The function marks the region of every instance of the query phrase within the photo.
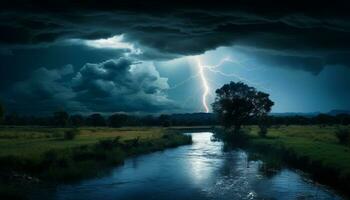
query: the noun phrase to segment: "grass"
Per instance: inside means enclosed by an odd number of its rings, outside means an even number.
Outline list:
[[[349,143],[345,144],[340,144],[336,136],[336,131],[340,128],[350,129],[350,127],[326,126],[327,127],[313,126],[284,126],[277,128],[270,128],[267,137],[263,138],[258,136],[258,128],[255,126],[251,126],[249,132],[250,140],[249,142],[252,146],[257,148],[265,153],[272,153],[280,152],[284,160],[312,173],[318,178],[326,180],[338,184],[345,189],[349,191],[350,175],[350,147]]]
[[[70,129],[68,128],[26,128],[28,127],[18,128],[0,128],[0,157],[11,155],[17,156],[25,158],[30,158],[34,159],[39,158],[41,154],[48,150],[57,150],[70,148],[85,145],[90,145],[104,139],[110,139],[119,136],[124,140],[132,139],[138,137],[142,139],[149,139],[160,138],[165,133],[166,129],[158,128],[122,128],[118,129],[108,128],[80,128],[79,133],[74,140],[64,140],[64,132]]]
[[[1,127],[0,132],[0,180],[3,174],[10,174],[14,171],[35,176],[43,180],[52,180],[59,181],[80,179],[90,175],[94,176],[99,173],[104,173],[101,169],[121,163],[126,157],[191,143],[191,139],[175,132],[208,130],[212,127],[199,127],[153,128],[136,127],[128,128],[78,128],[79,133],[73,140],[64,140],[64,133],[72,129],[64,128],[16,127]],[[350,129],[349,127],[328,126],[324,127],[316,126],[289,126],[273,127],[268,130],[267,138],[258,136],[258,126],[248,126],[249,132],[249,144],[260,152],[269,155],[280,155],[282,159],[301,169],[309,171],[317,177],[325,179],[334,183],[342,189],[350,191],[350,144],[340,144],[336,136],[336,132],[339,128]]]
[[[78,128],[78,133],[74,139],[68,140],[64,138],[66,132],[71,131],[69,128],[53,128],[31,127],[2,127],[0,130],[0,169],[4,172],[8,171],[10,173],[16,172],[32,175],[44,180],[50,180],[63,181],[80,178],[101,172],[102,167],[110,166],[113,164],[121,164],[126,157],[134,155],[168,148],[190,143],[192,139],[187,136],[174,133],[164,128],[146,128],[142,127],[138,128]]]

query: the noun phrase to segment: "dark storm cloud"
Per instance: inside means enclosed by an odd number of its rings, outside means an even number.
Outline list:
[[[87,63],[79,70],[75,72],[72,65],[67,65],[59,69],[54,69],[40,68],[34,71],[29,78],[17,83],[7,91],[5,102],[9,110],[24,113],[30,113],[34,112],[41,113],[49,112],[59,109],[64,109],[71,112],[116,112],[120,111],[133,112],[157,112],[166,109],[176,108],[176,105],[164,95],[164,90],[168,89],[167,79],[160,77],[154,66],[147,64],[135,64],[131,61],[125,58],[121,58],[117,60],[109,60],[97,64]]]
[[[85,63],[99,63],[112,58],[118,58],[122,56],[123,52],[122,50],[98,49],[89,48],[79,45],[55,45],[42,48],[20,49],[15,49],[9,54],[0,54],[0,78],[1,82],[0,87],[0,91],[1,91],[9,87],[14,83],[28,78],[31,73],[39,68],[44,67],[49,70],[69,64],[74,66],[75,70],[79,70]]]
[[[240,47],[235,48],[241,53],[249,57],[249,59],[254,60],[259,63],[259,65],[265,66],[280,67],[298,70],[303,70],[311,73],[315,75],[318,75],[326,64],[331,64],[325,61],[329,58],[311,54],[310,55],[306,54],[296,54],[291,52],[287,53],[274,50],[273,51],[269,50],[265,50],[253,48]]]
[[[86,64],[75,76],[72,81],[72,87],[77,95],[76,100],[97,110],[105,112],[110,112],[110,109],[116,109],[116,111],[157,111],[168,108],[171,106],[175,106],[165,95],[163,91],[168,89],[167,79],[159,77],[159,74],[152,65],[145,65],[134,67],[132,67],[132,61],[125,59],[120,59],[117,61],[113,60],[109,60],[99,64]]]
[[[249,57],[249,59],[253,59],[262,65],[276,67],[282,67],[292,69],[303,70],[311,73],[317,75],[322,71],[325,66],[336,66],[334,65],[350,67],[350,52],[337,52],[337,53],[314,51],[284,51],[273,49],[263,49],[238,46],[236,49],[241,53],[242,53]]]
[[[165,54],[178,55],[200,54],[207,50],[226,45],[237,44],[269,49],[277,49],[283,51],[310,51],[314,50],[328,53],[349,52],[350,48],[350,39],[349,34],[350,28],[349,5],[344,1],[334,2],[325,4],[309,2],[287,1],[274,2],[252,1],[241,1],[235,2],[231,5],[226,2],[216,2],[208,3],[196,1],[190,3],[183,1],[174,1],[165,3],[160,1],[154,1],[141,3],[126,1],[111,2],[89,1],[80,4],[69,1],[31,2],[22,2],[12,1],[2,6],[0,41],[4,47],[9,48],[20,45],[35,45],[55,42],[69,38],[97,39],[125,33],[126,40]]]

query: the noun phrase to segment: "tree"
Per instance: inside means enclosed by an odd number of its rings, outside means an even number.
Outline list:
[[[149,126],[153,126],[157,125],[157,119],[151,115],[147,115],[141,118],[141,124],[144,125]]]
[[[70,129],[72,130],[68,130],[64,132],[64,139],[67,140],[72,140],[79,134],[79,130],[77,129]]]
[[[158,119],[160,124],[161,125],[165,127],[167,127],[171,126],[171,120],[170,116],[165,114],[161,114]]]
[[[4,117],[4,108],[0,102],[0,125],[3,121]]]
[[[128,119],[128,115],[124,114],[114,114],[112,115],[108,118],[109,126],[114,127],[118,127],[125,126]]]
[[[330,115],[326,114],[320,114],[316,116],[315,118],[317,125],[318,123],[321,127],[325,127],[324,126],[333,124],[334,120],[334,117]]]
[[[258,133],[260,137],[266,137],[268,130],[269,126],[270,128],[271,122],[271,120],[267,115],[265,116],[260,117],[257,121],[259,128],[260,129]]]
[[[7,125],[19,125],[19,115],[18,117],[17,113],[10,113],[6,115],[5,118],[4,123]]]
[[[54,123],[54,125],[63,127],[68,125],[69,114],[67,112],[63,111],[59,111],[54,113],[54,119],[53,117]]]
[[[96,114],[93,114],[87,117],[86,121],[87,125],[92,126],[105,126],[106,124],[104,117],[100,114],[98,113],[94,113]]]
[[[253,117],[258,119],[267,117],[267,114],[271,111],[271,107],[275,104],[269,99],[269,94],[258,91],[253,87],[251,87],[241,82],[236,83],[231,81],[229,84],[224,84],[221,88],[216,90],[216,97],[214,103],[212,104],[213,110],[218,116],[221,122],[226,129],[230,129],[233,128],[233,133],[236,134],[240,133],[241,126]]]
[[[348,143],[350,135],[350,131],[347,129],[341,128],[343,129],[338,129],[335,133],[337,138],[338,138],[340,144],[344,144],[344,145]]]
[[[70,124],[73,126],[77,126],[75,127],[79,126],[82,126],[84,123],[84,118],[83,116],[79,114],[77,114],[70,116],[70,120],[69,118]]]
[[[339,114],[335,116],[336,120],[337,125],[338,124],[345,125],[349,125],[350,123],[350,115],[348,114]]]

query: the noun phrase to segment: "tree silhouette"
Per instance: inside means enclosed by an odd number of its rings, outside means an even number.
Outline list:
[[[75,114],[75,115],[70,116],[69,120],[71,125],[76,127],[84,125],[84,118],[83,116],[79,114]]]
[[[0,125],[3,121],[4,115],[4,108],[0,102]]]
[[[213,110],[218,116],[223,125],[227,129],[233,128],[233,133],[238,134],[243,124],[253,117],[258,119],[266,117],[271,110],[271,108],[274,104],[269,98],[269,94],[258,91],[253,87],[251,87],[241,82],[236,83],[231,81],[229,84],[224,84],[221,88],[216,90],[216,97],[214,103],[212,104]]]
[[[114,127],[120,127],[125,126],[128,119],[128,115],[124,114],[115,114],[111,115],[108,119],[109,126]]]
[[[69,114],[67,112],[63,111],[57,111],[59,112],[55,112],[54,115],[54,125],[63,127],[68,125]]]
[[[171,126],[171,121],[170,116],[165,114],[161,114],[158,118],[160,125],[161,125],[165,127],[167,127]]]
[[[105,119],[101,114],[97,113],[93,114],[91,114],[91,115],[87,117],[86,122],[88,126],[105,126],[106,124]]]
[[[333,116],[326,114],[320,114],[315,117],[316,123],[320,125],[320,126],[324,126],[333,124],[334,118]]]

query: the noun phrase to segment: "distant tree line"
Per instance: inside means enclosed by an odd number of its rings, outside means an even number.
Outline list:
[[[123,114],[124,113],[116,113],[108,116],[97,113],[92,114],[88,115],[74,114],[70,114],[64,111],[59,111],[54,113],[50,116],[34,116],[20,115],[13,113],[5,115],[3,120],[1,124],[4,125],[29,126],[44,126],[67,127],[71,127],[90,126],[94,127],[105,126],[113,127],[134,126],[179,126],[212,125],[216,125],[217,122],[214,116],[209,114],[203,117],[201,113],[197,114],[181,114],[167,115],[163,114],[158,116],[148,115],[143,116]]]
[[[49,116],[37,116],[21,115],[14,113],[5,114],[5,108],[0,104],[0,125],[17,126],[45,126],[68,127],[93,126],[93,127],[104,126],[114,127],[133,126],[211,126],[220,125],[221,123],[216,114],[210,113],[195,113],[173,114],[168,115],[164,114],[158,116],[152,115],[133,115],[121,113],[117,113],[109,115],[103,115],[99,113],[94,113],[89,115],[73,114],[63,111],[58,111]],[[320,114],[316,116],[277,116],[269,115],[264,118],[264,124],[269,125],[318,125],[322,126],[339,124],[344,125],[350,125],[350,114],[344,114],[332,115],[324,114]],[[261,117],[253,117],[243,122],[242,125],[259,125],[260,123]]]
[[[322,114],[318,114],[320,115],[312,116],[303,116],[299,115],[291,116],[268,116],[266,120],[268,124],[273,125],[287,125],[285,126],[292,125],[318,125],[322,126],[331,125],[350,125],[350,115],[348,114],[340,114],[333,116],[334,115]],[[253,119],[249,121],[246,123],[250,125],[255,124],[259,123],[257,119]]]
[[[1,103],[0,104],[0,125],[3,121],[4,113],[4,109]]]
[[[112,127],[135,126],[165,126],[163,127],[172,126],[214,126],[220,124],[215,114],[207,113],[179,114],[175,114],[167,115],[163,114],[158,116],[148,115],[143,116],[123,114],[118,113],[106,116],[99,113],[95,113],[90,115],[71,114],[71,115],[63,111],[59,111],[50,116],[33,116],[19,115],[14,113],[5,115],[2,118],[0,115],[0,124],[6,125],[33,126],[45,126],[68,127],[93,126],[93,127],[106,126]],[[310,117],[302,116],[272,116],[270,115],[264,118],[264,123],[268,125],[318,125],[322,126],[339,124],[344,125],[350,125],[350,114],[339,114],[334,116],[326,114],[318,114],[320,115]],[[260,123],[258,118],[252,118],[242,124],[243,125],[257,125]]]

